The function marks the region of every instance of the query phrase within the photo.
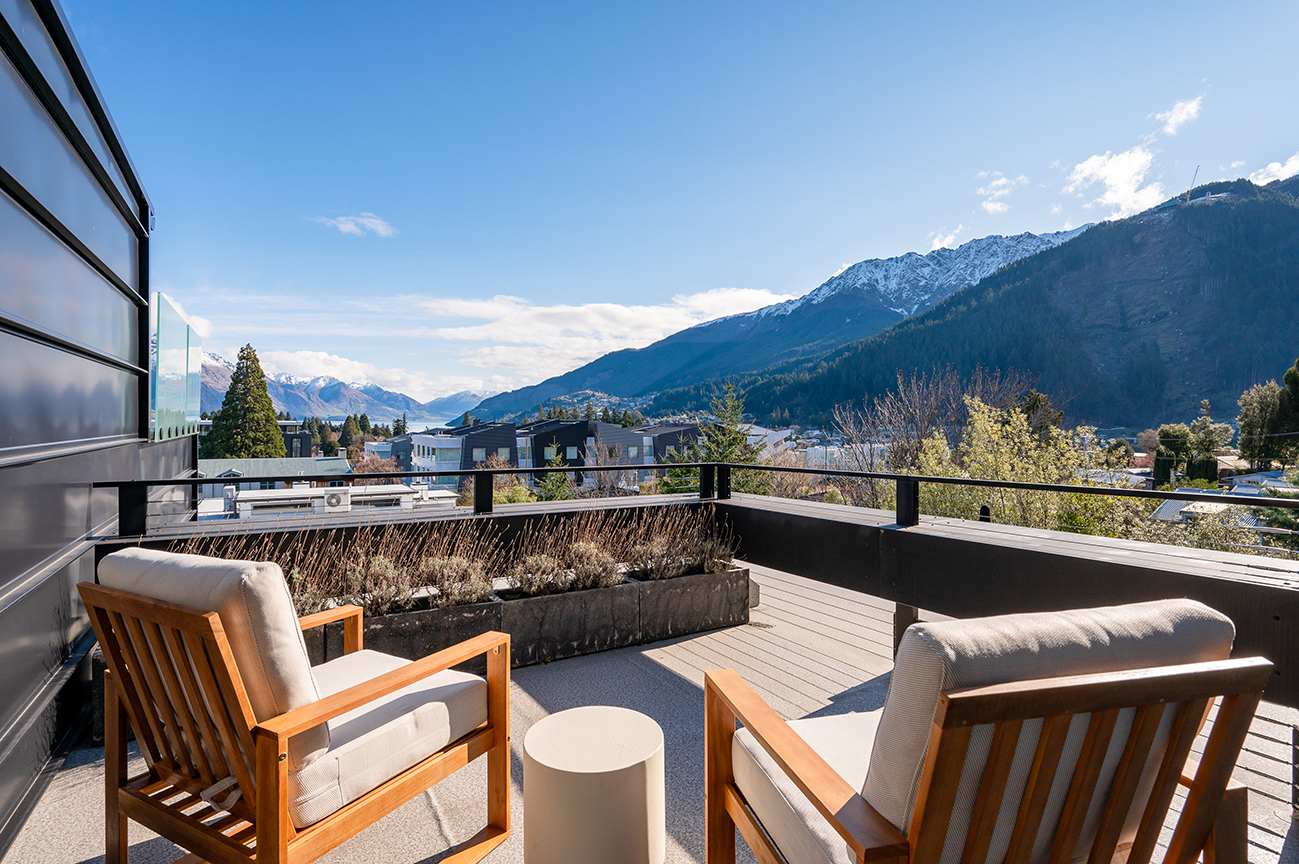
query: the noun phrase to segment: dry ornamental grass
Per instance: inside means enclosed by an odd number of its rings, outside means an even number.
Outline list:
[[[360,604],[370,616],[409,609],[421,603],[439,606],[481,602],[492,597],[492,576],[506,575],[513,589],[528,596],[620,584],[625,572],[640,578],[663,579],[701,571],[712,572],[728,566],[737,546],[732,533],[718,524],[711,506],[678,506],[617,511],[592,510],[576,514],[552,515],[530,524],[508,543],[494,524],[485,520],[451,520],[304,531],[192,537],[174,544],[172,551],[243,560],[274,561],[285,571],[300,615],[343,603]]]

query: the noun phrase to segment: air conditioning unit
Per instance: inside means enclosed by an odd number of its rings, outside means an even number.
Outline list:
[[[350,487],[338,487],[336,488],[327,488],[315,501],[317,511],[327,513],[346,513],[351,511],[351,504]]]

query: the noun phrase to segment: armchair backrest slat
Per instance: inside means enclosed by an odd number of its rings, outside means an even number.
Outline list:
[[[153,778],[205,801],[217,809],[250,817],[255,811],[252,729],[255,721],[218,616],[99,585],[82,583],[79,589],[130,723]]]
[[[1109,863],[1117,854],[1130,864],[1147,864],[1151,859],[1192,747],[1213,702],[1218,701],[1218,712],[1169,844],[1166,862],[1193,862],[1204,847],[1261,694],[1271,673],[1271,664],[1260,658],[1243,658],[1124,673],[1108,673],[1019,682],[944,694],[935,715],[914,817],[908,831],[913,860],[936,861],[955,858],[973,864],[991,860]],[[957,818],[953,806],[959,789],[978,789],[967,819]],[[990,744],[976,746],[974,731],[991,729]]]

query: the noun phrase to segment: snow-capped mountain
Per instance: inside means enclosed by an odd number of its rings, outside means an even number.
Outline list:
[[[911,252],[894,258],[865,260],[850,266],[800,298],[702,324],[674,334],[643,348],[613,352],[563,375],[485,400],[474,412],[488,418],[507,417],[530,411],[551,399],[588,389],[623,397],[635,397],[735,373],[750,372],[828,351],[847,343],[872,336],[966,288],[1011,263],[1067,242],[1090,226],[1046,234],[994,235],[966,242],[955,249],[942,248],[925,254]]]
[[[1090,224],[1075,229],[1038,235],[1027,232],[1012,236],[994,235],[971,240],[955,248],[942,248],[923,254],[912,252],[886,259],[869,259],[848,267],[805,296],[750,313],[758,315],[789,315],[806,306],[821,303],[835,296],[850,293],[875,295],[888,308],[902,316],[909,316],[928,308],[958,290],[974,284],[1010,263],[1064,243],[1086,230]]]
[[[388,390],[372,383],[347,382],[328,376],[296,376],[284,373],[267,376],[267,388],[276,410],[289,412],[293,417],[314,416],[337,418],[352,414],[367,413],[375,422],[382,422],[406,415],[409,422],[441,422],[460,415],[490,395],[463,391],[423,402],[404,394]],[[219,409],[234,369],[234,363],[220,355],[205,353],[203,363],[201,409],[208,412]]]
[[[1243,390],[1291,366],[1299,339],[1299,316],[1281,310],[1296,309],[1295,261],[1299,261],[1299,176],[1260,187],[1246,180],[1213,182],[1187,191],[1135,215],[1102,223],[1066,243],[1020,260],[884,332],[780,368],[735,376],[753,416],[766,417],[776,410],[798,422],[821,424],[830,421],[835,406],[893,388],[898,373],[946,367],[967,375],[978,367],[1018,371],[1065,410],[1068,423],[1139,428],[1174,418],[1193,418],[1205,399],[1220,413],[1229,413]],[[696,410],[707,405],[711,388],[709,382],[660,395],[644,409],[651,414]],[[840,291],[822,303],[838,302]]]

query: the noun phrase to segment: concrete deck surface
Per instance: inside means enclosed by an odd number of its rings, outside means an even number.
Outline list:
[[[493,864],[522,862],[522,740],[531,724],[553,712],[584,704],[625,705],[653,717],[664,730],[666,745],[668,862],[700,862],[703,856],[702,677],[705,669],[734,667],[787,718],[865,710],[882,706],[891,670],[891,603],[765,568],[752,569],[762,588],[762,603],[748,625],[649,646],[619,650],[514,671],[511,696],[513,758],[512,838],[486,859]],[[333,862],[438,862],[449,847],[469,837],[485,823],[485,760],[479,760],[340,846],[323,860]],[[95,748],[74,751],[60,767],[4,861],[27,864],[103,862],[103,795],[102,752]],[[1290,821],[1290,728],[1299,718],[1299,712],[1264,704],[1235,774],[1253,790],[1250,809],[1251,862],[1299,862],[1299,832]],[[132,823],[130,860],[136,864],[174,861],[182,850]]]

